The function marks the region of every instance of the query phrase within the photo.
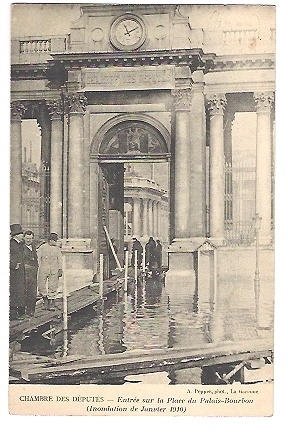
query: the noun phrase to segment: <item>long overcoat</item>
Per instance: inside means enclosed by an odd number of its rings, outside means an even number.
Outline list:
[[[26,289],[25,280],[25,270],[23,248],[23,242],[18,243],[13,237],[10,241],[10,307],[21,307],[25,306],[25,293]],[[17,263],[19,263],[19,267],[17,270]]]
[[[38,263],[38,259],[36,249],[33,242],[30,250],[24,243],[23,247],[24,257],[25,268],[26,288],[26,304],[27,308],[30,312],[34,312],[36,300],[37,294],[37,281]]]

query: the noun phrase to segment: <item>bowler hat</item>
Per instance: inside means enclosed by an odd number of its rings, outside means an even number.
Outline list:
[[[49,240],[57,241],[58,239],[58,234],[56,233],[50,233],[48,237],[48,241]]]
[[[22,234],[23,232],[23,230],[20,224],[13,224],[11,225],[10,226],[11,236],[18,235],[18,234]]]

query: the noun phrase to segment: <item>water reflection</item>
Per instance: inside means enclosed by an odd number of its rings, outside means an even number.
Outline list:
[[[134,350],[189,347],[197,347],[201,345],[229,340],[236,341],[260,337],[273,336],[273,331],[271,325],[273,321],[273,294],[267,288],[261,299],[260,318],[262,325],[260,329],[255,320],[255,300],[252,287],[240,283],[232,285],[222,284],[216,292],[211,292],[211,284],[202,285],[193,289],[177,287],[173,290],[164,286],[163,281],[157,280],[139,280],[137,286],[130,285],[127,294],[120,290],[119,295],[110,295],[106,301],[93,309],[92,307],[72,316],[69,322],[69,332],[64,332],[52,334],[50,339],[46,339],[38,334],[23,341],[22,349],[38,354],[54,356],[92,356],[117,353]],[[201,383],[201,372],[199,368],[173,372],[168,378],[170,383]],[[136,382],[132,376],[130,382]]]

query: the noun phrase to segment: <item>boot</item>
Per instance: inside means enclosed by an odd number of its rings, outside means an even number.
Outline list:
[[[57,310],[56,309],[55,304],[55,300],[53,299],[49,299],[48,302],[48,310],[53,311]]]
[[[48,306],[49,304],[47,296],[43,296],[43,305],[44,309],[48,309]]]

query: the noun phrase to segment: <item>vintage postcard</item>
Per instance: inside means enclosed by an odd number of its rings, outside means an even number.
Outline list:
[[[12,3],[11,9],[10,250],[9,341],[9,411],[11,415],[88,416],[178,416],[268,417],[273,415],[274,371],[275,109],[276,5],[228,4],[178,4],[48,3]]]

